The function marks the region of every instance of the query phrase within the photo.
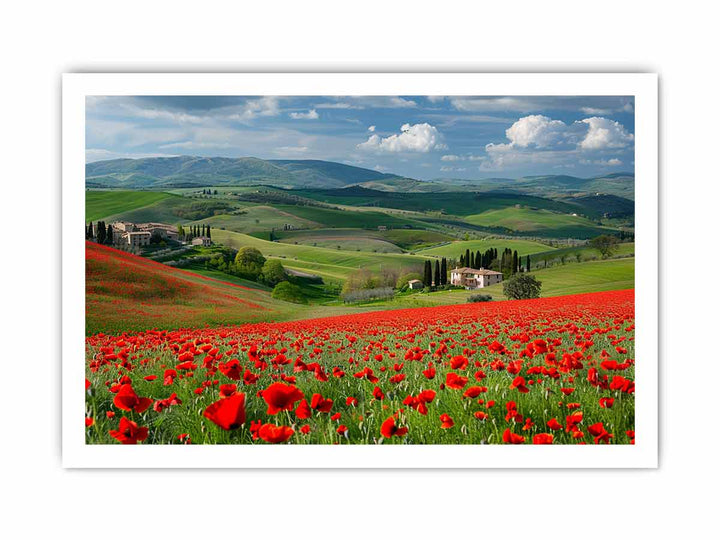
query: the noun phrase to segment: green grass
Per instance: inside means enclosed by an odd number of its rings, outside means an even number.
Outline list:
[[[509,248],[513,250],[517,250],[519,255],[524,255],[548,251],[550,246],[534,241],[515,239],[491,238],[477,240],[459,241],[444,245],[422,250],[417,254],[438,257],[446,257],[459,258],[468,249],[474,252],[480,251],[482,253],[488,249],[496,247],[500,253],[505,248]]]
[[[321,227],[318,223],[294,215],[273,207],[262,205],[246,206],[236,214],[223,214],[214,216],[191,223],[209,224],[212,228],[219,228],[248,234],[277,229],[282,230],[286,224],[301,229]]]
[[[538,264],[541,268],[544,261],[555,264],[561,263],[563,256],[566,263],[573,263],[577,262],[577,256],[580,255],[580,262],[584,262],[601,259],[601,255],[597,250],[587,246],[580,246],[576,247],[561,248],[548,251],[539,252],[531,255],[531,267],[533,268]],[[634,247],[634,243],[620,243],[617,250],[611,257],[616,258],[632,257],[635,251]]]
[[[316,274],[334,281],[341,281],[360,268],[364,268],[374,271],[378,271],[383,267],[396,267],[404,271],[409,271],[421,268],[425,258],[417,256],[397,254],[369,253],[309,246],[288,244],[277,242],[271,242],[235,232],[212,229],[212,237],[215,242],[238,249],[245,246],[257,247],[266,257],[279,258],[285,266],[298,270]]]
[[[486,227],[503,227],[521,234],[529,234],[540,236],[558,238],[589,238],[616,230],[599,226],[584,217],[558,213],[540,209],[508,207],[496,210],[490,210],[479,214],[469,215],[465,219],[468,223]]]
[[[635,258],[624,258],[573,264],[560,265],[532,272],[542,283],[541,297],[546,297],[605,291],[609,290],[632,289],[635,285]],[[502,292],[502,284],[496,284],[481,290],[499,298],[503,297]]]
[[[293,244],[313,245],[334,248],[340,243],[343,249],[360,251],[397,253],[415,248],[454,240],[454,237],[434,231],[426,230],[400,229],[393,229],[384,231],[360,229],[339,229],[296,230],[292,231],[276,231],[275,235],[281,242]]]
[[[168,198],[176,198],[176,196],[165,192],[143,191],[119,191],[109,190],[107,191],[86,191],[86,201],[85,216],[86,222],[100,220],[108,217],[127,212],[151,205]]]
[[[413,226],[418,225],[416,221],[395,216],[384,212],[368,211],[352,211],[311,206],[291,205],[274,205],[274,208],[278,209],[303,219],[316,222],[326,227],[353,228],[364,228],[375,229],[379,226],[394,227]]]

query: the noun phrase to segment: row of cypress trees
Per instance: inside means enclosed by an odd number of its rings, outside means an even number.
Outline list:
[[[89,223],[85,232],[85,236],[86,240],[94,241],[99,244],[113,245],[114,235],[112,225],[106,225],[104,221],[98,221],[96,227],[94,227],[92,222]]]
[[[423,282],[425,286],[429,286],[433,285],[436,287],[443,286],[448,284],[448,266],[446,257],[440,260],[436,259],[434,266],[434,275],[433,272],[433,263],[429,260],[425,260]]]

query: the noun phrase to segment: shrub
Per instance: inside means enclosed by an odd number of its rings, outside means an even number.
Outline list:
[[[364,302],[374,300],[380,300],[389,299],[394,297],[394,289],[390,287],[379,287],[381,288],[364,289],[342,293],[342,298],[345,303]]]
[[[281,262],[277,260],[267,260],[263,266],[261,276],[264,283],[272,287],[283,281],[287,281],[287,274]]]
[[[503,290],[506,296],[510,299],[522,299],[539,298],[541,290],[541,282],[535,276],[525,273],[513,275],[509,280],[503,282]]]
[[[471,295],[467,298],[467,302],[471,303],[484,302],[488,302],[492,300],[492,296],[491,295],[483,294],[473,294],[475,295]]]
[[[273,298],[299,304],[307,304],[308,302],[300,287],[287,281],[282,281],[275,286],[271,294],[272,298]]]

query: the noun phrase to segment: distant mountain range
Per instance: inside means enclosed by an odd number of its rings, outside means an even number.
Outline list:
[[[333,162],[314,160],[264,160],[250,157],[240,158],[178,156],[135,159],[119,159],[86,163],[86,185],[91,186],[138,188],[213,186],[230,185],[234,186],[262,184],[288,188],[340,188],[357,183],[398,178],[394,175]]]
[[[305,188],[338,189],[350,186],[360,186],[376,190],[398,192],[492,191],[507,190],[545,197],[602,193],[634,200],[634,173],[616,173],[590,178],[582,178],[564,175],[529,176],[517,179],[495,178],[474,180],[450,178],[440,178],[430,181],[423,181],[334,162],[315,160],[264,160],[251,157],[239,158],[179,156],[135,159],[119,159],[86,163],[86,187],[159,188],[211,186],[270,185],[290,189]]]

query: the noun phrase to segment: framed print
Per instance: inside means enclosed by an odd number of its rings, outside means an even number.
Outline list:
[[[657,467],[657,282],[657,78],[654,74],[245,73],[241,74],[66,74],[63,79],[63,462],[66,467],[376,468]]]

